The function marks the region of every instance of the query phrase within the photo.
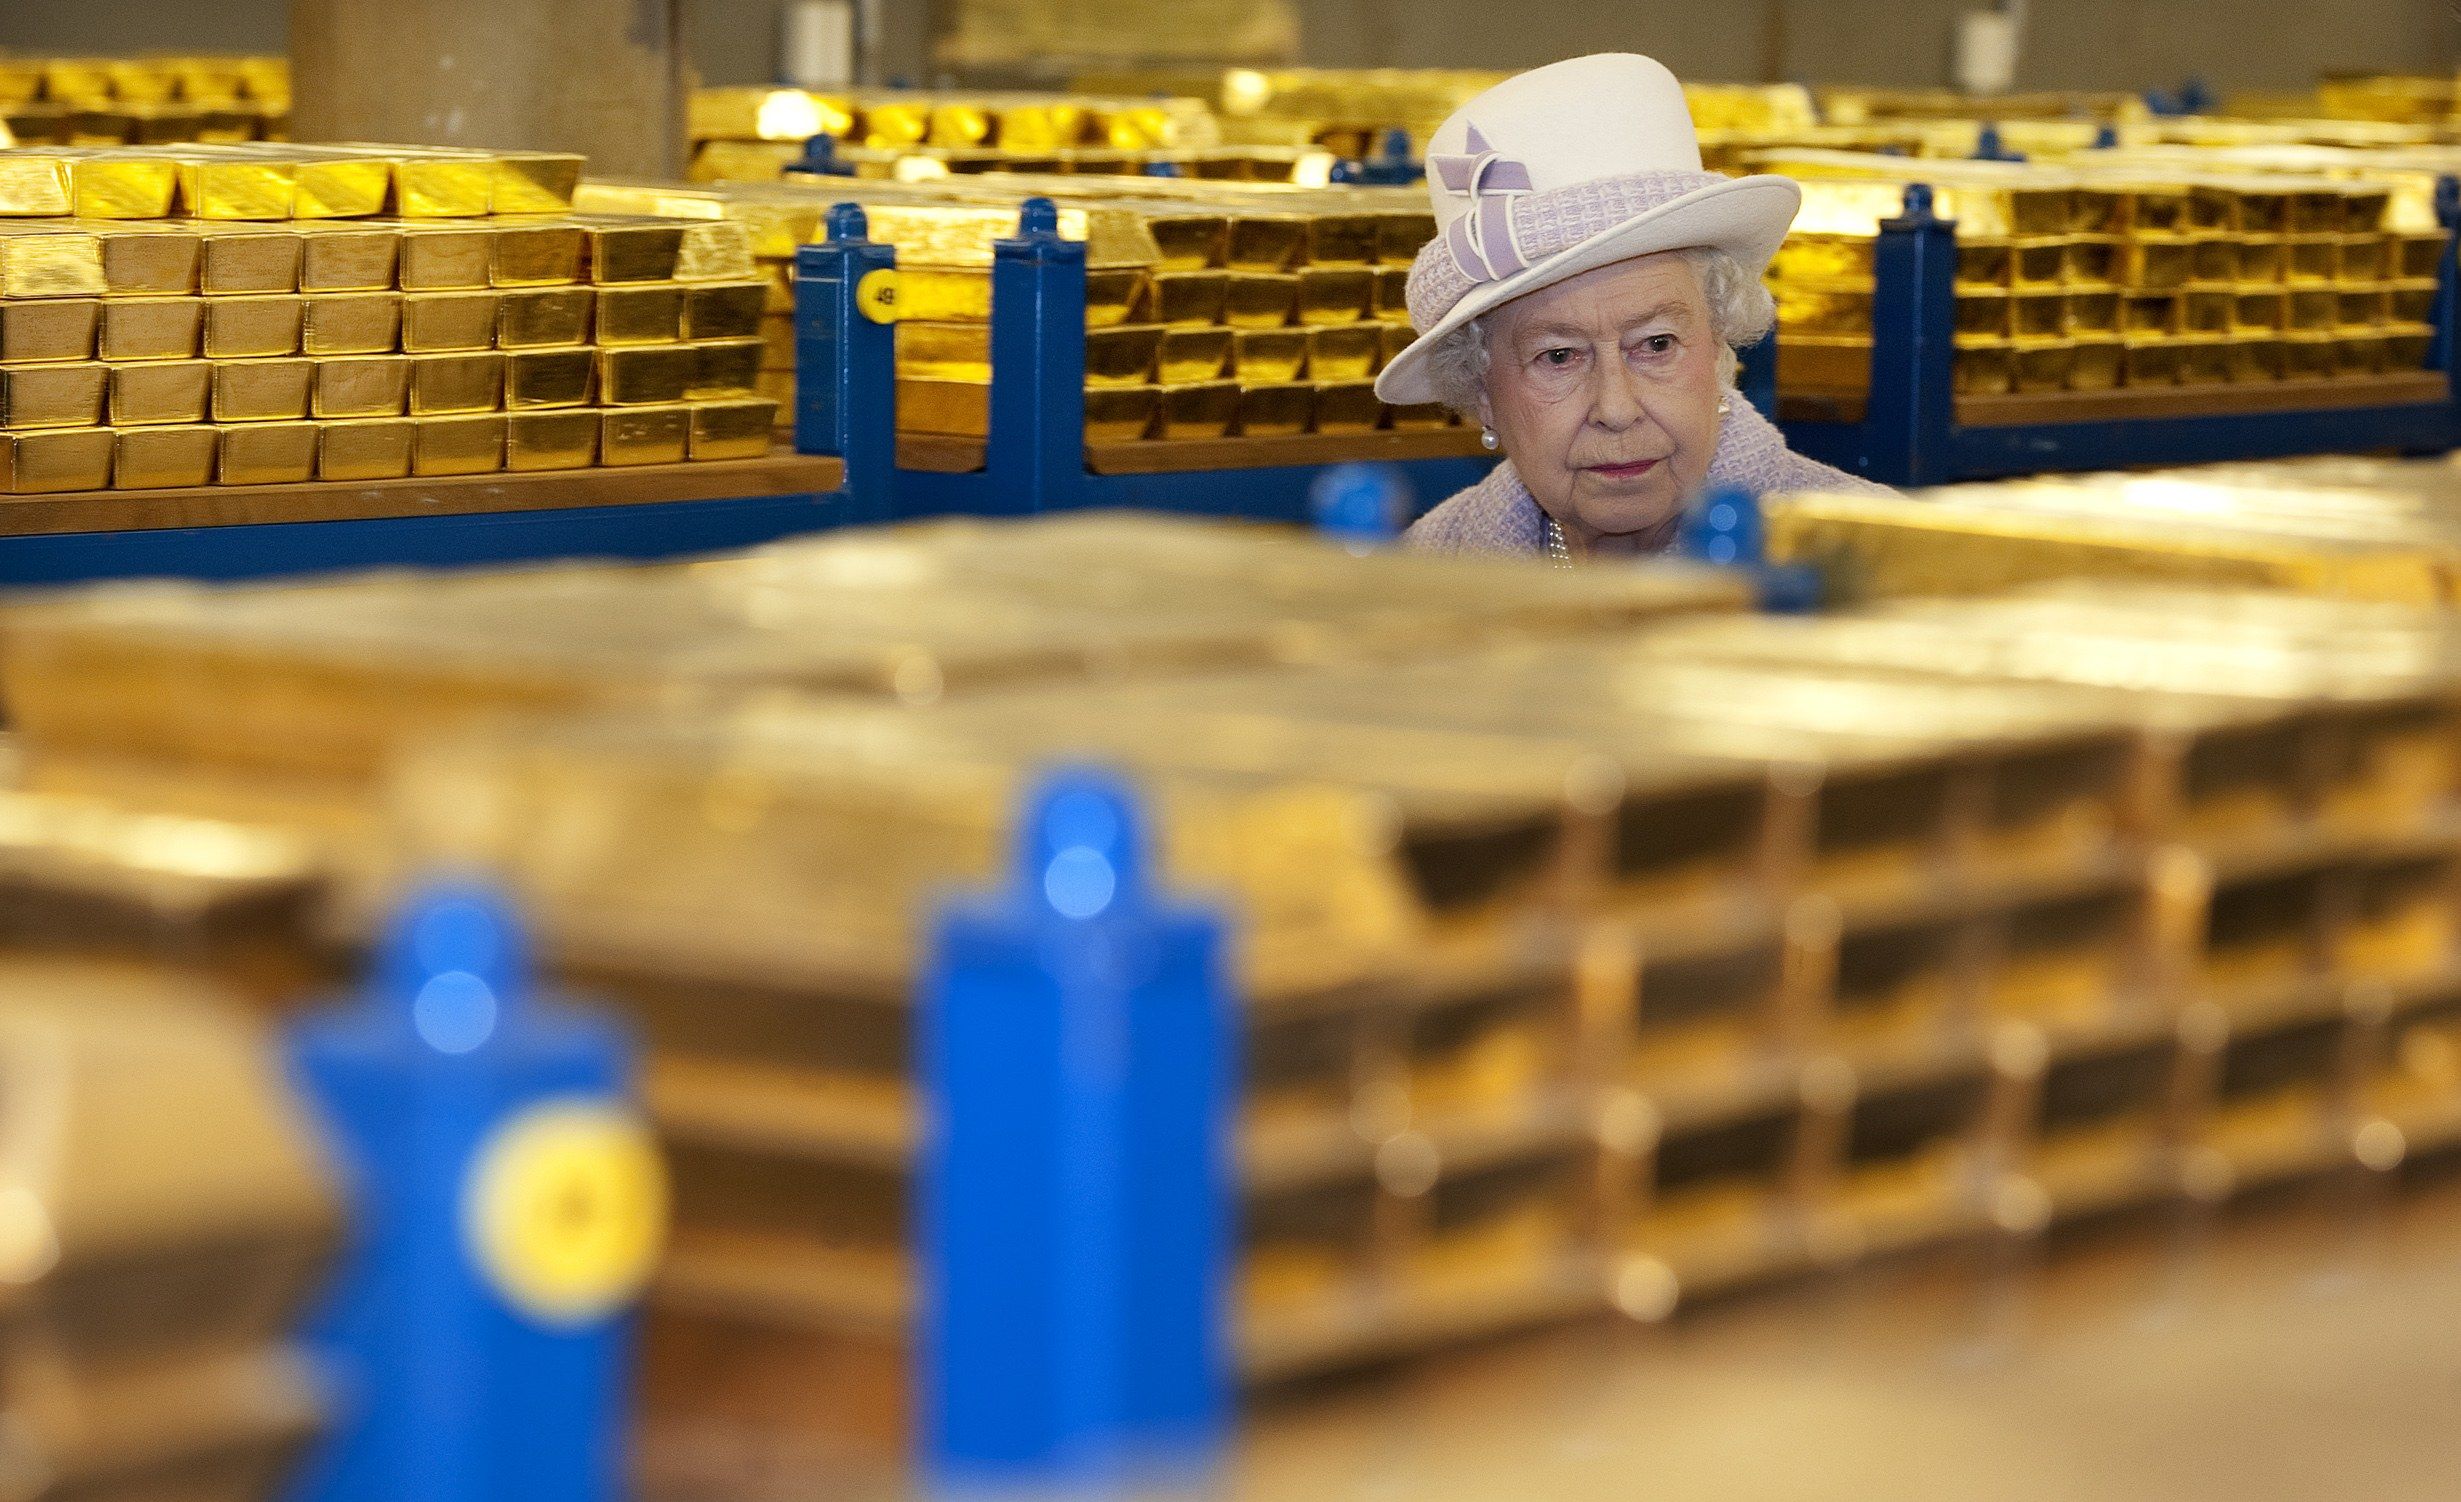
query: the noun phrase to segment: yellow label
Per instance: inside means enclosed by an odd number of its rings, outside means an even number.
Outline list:
[[[884,324],[896,322],[897,316],[897,272],[893,269],[883,268],[866,273],[857,283],[856,296],[858,310],[869,321]]]
[[[610,1315],[632,1301],[645,1285],[663,1244],[669,1209],[665,1170],[648,1130],[636,1114],[606,1100],[569,1097],[544,1103],[511,1119],[481,1148],[465,1193],[466,1228],[475,1262],[516,1310],[544,1323],[581,1324]]]

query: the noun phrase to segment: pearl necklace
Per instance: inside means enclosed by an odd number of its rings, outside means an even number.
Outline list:
[[[1560,524],[1551,516],[1544,519],[1543,528],[1545,552],[1552,567],[1559,569],[1573,569],[1576,563],[1570,552]]]

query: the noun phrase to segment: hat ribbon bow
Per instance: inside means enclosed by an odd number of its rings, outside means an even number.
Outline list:
[[[1469,197],[1472,205],[1445,230],[1446,247],[1461,272],[1475,282],[1502,280],[1527,268],[1510,219],[1511,198],[1534,190],[1526,162],[1498,153],[1473,123],[1467,127],[1466,153],[1430,155],[1426,165],[1444,191]]]

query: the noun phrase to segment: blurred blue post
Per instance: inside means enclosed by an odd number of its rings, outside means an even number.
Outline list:
[[[784,168],[786,176],[852,177],[856,175],[854,166],[838,156],[838,143],[829,135],[821,134],[805,139],[801,157]]]
[[[443,885],[424,891],[399,909],[365,990],[302,1021],[290,1037],[291,1071],[320,1113],[352,1191],[351,1233],[335,1285],[313,1316],[307,1339],[345,1394],[335,1428],[311,1455],[290,1495],[294,1502],[607,1502],[623,1496],[631,1314],[664,1235],[666,1189],[658,1158],[632,1098],[631,1045],[607,1022],[532,997],[526,941],[508,907],[489,888]]]
[[[1979,129],[1975,148],[1971,159],[2020,163],[2027,159],[2024,153],[2011,151],[2005,148],[1997,124],[1985,122]]]
[[[920,992],[920,1075],[932,1115],[922,1158],[917,1232],[924,1291],[918,1345],[921,1464],[943,1491],[1085,1493],[1201,1480],[1227,1437],[1233,1384],[1226,1292],[1235,1206],[1230,1127],[1237,1066],[1219,920],[1156,892],[1142,815],[1130,792],[1109,774],[1073,769],[1051,775],[1025,800],[1016,873],[1006,890],[956,900],[941,914]]]
[[[1310,486],[1310,507],[1319,532],[1353,552],[1365,552],[1392,545],[1415,512],[1415,493],[1406,474],[1393,464],[1373,462],[1351,462],[1326,467]]]
[[[1717,566],[1741,568],[1753,575],[1761,609],[1777,613],[1799,613],[1816,609],[1821,599],[1820,581],[1815,570],[1799,565],[1772,565],[1768,559],[1765,515],[1757,497],[1737,486],[1716,486],[1704,491],[1679,522],[1675,550],[1681,556]]]

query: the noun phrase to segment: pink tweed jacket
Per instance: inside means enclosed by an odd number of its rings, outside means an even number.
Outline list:
[[[1497,466],[1485,479],[1449,498],[1420,518],[1404,535],[1404,546],[1436,552],[1541,552],[1544,546],[1543,513],[1508,461]],[[1755,495],[1794,490],[1889,494],[1890,489],[1791,452],[1778,428],[1748,402],[1737,398],[1721,425],[1719,440],[1708,474],[1708,484],[1737,486]]]

